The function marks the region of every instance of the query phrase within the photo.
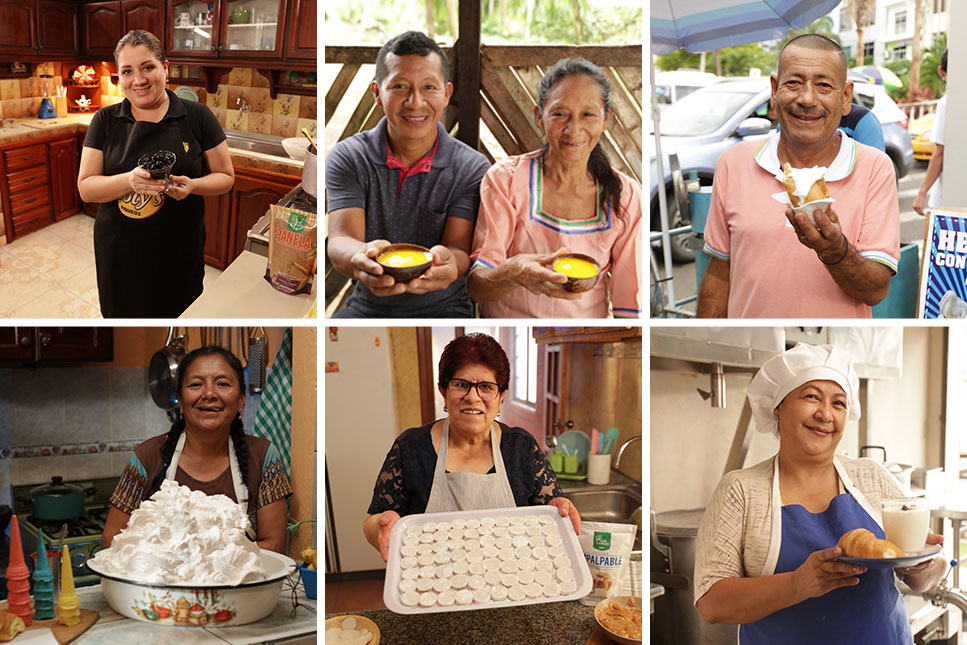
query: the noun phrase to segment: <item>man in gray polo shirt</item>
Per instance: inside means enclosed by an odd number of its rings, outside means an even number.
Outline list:
[[[329,217],[328,254],[337,271],[355,280],[355,288],[347,306],[334,317],[472,317],[472,306],[464,284],[479,201],[479,184],[490,164],[483,155],[450,136],[439,122],[453,89],[448,80],[448,61],[437,44],[422,33],[409,31],[385,43],[378,54],[372,92],[385,114],[375,128],[339,142],[326,158],[326,185]],[[390,243],[415,243],[431,249],[434,258],[431,268],[420,277],[399,285],[375,262],[375,257]]]

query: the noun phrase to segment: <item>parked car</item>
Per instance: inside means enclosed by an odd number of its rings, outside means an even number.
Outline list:
[[[702,185],[711,185],[717,159],[723,151],[742,141],[765,138],[774,131],[779,121],[768,117],[771,88],[769,77],[757,78],[725,79],[696,91],[662,111],[660,122],[661,142],[670,229],[687,224],[689,216],[679,214],[670,181],[671,174],[667,160],[668,154],[677,154],[681,169],[686,178],[694,171]],[[898,180],[907,173],[912,163],[913,153],[906,115],[887,94],[885,88],[862,81],[860,76],[850,76],[854,84],[854,101],[871,110],[882,124],[886,152],[892,161]],[[660,231],[657,172],[654,135],[649,138],[651,231]],[[694,260],[694,250],[687,247],[687,236],[678,236],[672,240],[672,256],[677,263]]]
[[[929,161],[934,151],[934,144],[930,140],[934,125],[935,117],[935,113],[927,113],[909,123],[909,131],[912,142],[913,153],[914,159],[922,161]]]
[[[714,74],[695,70],[677,70],[657,73],[655,87],[659,106],[663,110],[670,105],[699,89],[718,82],[721,78]]]

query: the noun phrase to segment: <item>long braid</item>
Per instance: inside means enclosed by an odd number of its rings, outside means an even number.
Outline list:
[[[181,435],[185,428],[185,421],[182,416],[179,420],[173,423],[161,450],[162,464],[161,469],[152,481],[149,489],[145,497],[149,497],[160,489],[165,478],[167,469],[170,465],[175,451],[176,445]]]
[[[248,484],[248,475],[247,470],[248,454],[247,443],[245,439],[244,429],[240,414],[238,414],[231,424],[230,435],[233,443],[240,472],[243,480],[243,484],[248,492],[250,502],[253,501],[251,491]]]

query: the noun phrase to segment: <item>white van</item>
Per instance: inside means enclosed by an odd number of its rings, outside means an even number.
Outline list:
[[[677,70],[657,73],[655,78],[657,99],[661,110],[698,89],[717,82],[722,79],[714,74],[693,70]]]

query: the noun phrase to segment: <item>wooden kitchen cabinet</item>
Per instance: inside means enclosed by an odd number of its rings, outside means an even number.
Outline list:
[[[641,327],[626,326],[628,327],[534,327],[532,333],[537,344],[558,343],[595,343],[641,341]]]
[[[300,178],[283,174],[243,167],[235,167],[235,183],[231,192],[222,195],[205,197],[205,224],[206,228],[205,257],[206,264],[224,270],[242,253],[247,240],[247,233],[266,212],[300,182]]]
[[[168,0],[168,11],[165,19],[169,58],[206,59],[282,60],[283,38],[286,14],[286,0],[215,0],[210,18],[208,14],[208,3],[200,0]],[[198,24],[197,18],[200,13],[204,18],[203,24]]]
[[[21,236],[44,227],[79,211],[81,207],[79,195],[76,187],[79,161],[77,138],[73,135],[64,135],[39,142],[31,141],[0,148],[0,207],[3,213],[5,232],[8,243]]]
[[[8,327],[0,329],[0,361],[9,362],[15,361],[20,362],[59,362],[63,361],[100,362],[113,360],[113,329],[108,327]]]
[[[112,0],[108,2],[93,2],[85,4],[81,16],[81,30],[84,55],[92,56],[102,56],[108,59],[114,59],[114,50],[120,37],[134,29],[143,29],[157,36],[164,47],[164,0]]]
[[[164,47],[164,0],[113,0],[109,1],[84,4],[81,18],[83,51],[84,55],[100,56],[113,59],[114,50],[120,37],[134,29],[143,29],[157,36]]]
[[[133,29],[140,29],[148,31],[158,37],[162,42],[163,46],[168,47],[164,40],[164,4],[164,0],[121,0],[121,13],[122,35]]]
[[[285,53],[286,59],[297,59],[316,60],[318,54],[316,22],[317,0],[293,0],[287,23],[288,28]]]
[[[38,16],[38,54],[43,57],[58,56],[77,56],[79,52],[78,21],[78,12],[76,2],[56,0],[37,0]]]
[[[79,161],[78,145],[75,137],[69,137],[62,140],[54,141],[49,144],[49,157],[51,185],[51,202],[54,221],[58,221],[77,213],[81,207],[80,197],[77,186]]]
[[[205,203],[205,220],[206,238],[204,250],[205,260],[207,264],[219,269],[226,269],[230,261],[228,255],[230,218],[231,214],[231,193],[204,197]]]
[[[232,207],[231,228],[229,242],[229,263],[237,257],[244,249],[248,232],[267,211],[300,182],[299,178],[272,172],[238,168],[236,172],[236,178],[232,194]]]
[[[49,60],[51,56],[78,56],[79,46],[77,18],[78,14],[77,6],[74,2],[61,0],[31,0],[27,2],[12,0],[0,0],[0,55],[13,56],[25,60]]]
[[[121,13],[120,2],[115,0],[107,2],[96,2],[83,5],[82,12],[82,41],[84,54],[109,57],[113,56],[113,52],[119,38],[118,34],[122,33],[121,28]]]

